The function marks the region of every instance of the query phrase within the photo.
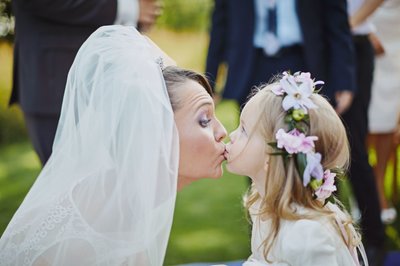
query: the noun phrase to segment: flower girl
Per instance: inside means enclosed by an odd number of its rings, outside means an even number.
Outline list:
[[[324,82],[314,82],[309,73],[296,73],[292,75],[285,72],[278,81],[262,87],[246,104],[241,115],[240,125],[231,135],[231,142],[226,146],[227,170],[238,174],[249,176],[252,180],[252,187],[245,199],[245,205],[249,210],[253,224],[251,246],[252,254],[244,264],[245,266],[256,265],[327,266],[334,265],[360,265],[357,252],[358,248],[365,264],[367,263],[360,237],[356,231],[348,214],[343,211],[340,204],[331,193],[336,190],[335,179],[344,172],[348,163],[349,155],[348,143],[344,127],[331,105],[321,96],[314,92],[316,86]]]

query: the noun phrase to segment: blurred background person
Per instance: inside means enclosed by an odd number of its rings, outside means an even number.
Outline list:
[[[66,80],[69,69],[80,46],[93,31],[102,25],[115,24],[137,25],[146,30],[153,25],[161,10],[159,4],[154,0],[54,0],[50,1],[42,0],[27,1],[23,0],[13,0],[12,4],[16,20],[15,30],[13,87],[10,104],[19,103],[23,112],[29,136],[42,164],[46,163],[52,151],[52,146],[59,118]]]
[[[374,51],[369,36],[374,30],[371,22],[368,17],[373,11],[382,1],[380,0],[347,0],[348,6],[349,22],[352,28],[355,62],[356,84],[357,89],[350,107],[342,116],[346,126],[350,145],[351,159],[349,175],[352,188],[361,216],[355,218],[361,218],[361,227],[367,254],[370,265],[382,265],[384,258],[384,246],[385,234],[383,225],[380,216],[380,210],[379,199],[372,168],[369,163],[366,145],[366,139],[368,131],[368,110],[371,94],[371,89],[374,67]],[[356,213],[353,208],[352,212]]]
[[[330,1],[260,0],[246,1],[232,0],[215,0],[215,7],[212,18],[212,26],[206,68],[206,73],[214,84],[218,74],[219,65],[224,62],[228,67],[228,72],[222,96],[227,99],[234,99],[241,105],[245,102],[252,86],[266,82],[278,73],[289,70],[293,73],[299,71],[310,71],[317,80],[323,80],[327,83],[322,92],[336,103],[337,110],[341,113],[349,107],[355,87],[353,54],[351,37],[347,17],[345,0]]]
[[[397,212],[395,207],[385,195],[384,187],[385,175],[388,163],[390,157],[395,156],[398,144],[395,140],[395,133],[398,128],[398,123],[400,116],[400,29],[393,25],[400,25],[400,0],[388,0],[372,15],[372,21],[376,29],[376,33],[372,38],[375,49],[376,56],[374,76],[372,90],[371,103],[369,109],[369,130],[370,134],[369,142],[376,152],[376,164],[374,169],[379,196],[381,209],[381,219],[386,225],[394,222],[397,216]]]

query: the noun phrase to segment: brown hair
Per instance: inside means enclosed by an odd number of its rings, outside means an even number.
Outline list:
[[[189,80],[195,81],[201,85],[207,92],[210,96],[214,96],[213,95],[212,89],[207,79],[202,75],[198,73],[191,70],[183,69],[176,66],[168,66],[163,70],[163,74],[172,107],[174,111],[178,110],[181,106],[177,93],[179,89],[179,87]]]

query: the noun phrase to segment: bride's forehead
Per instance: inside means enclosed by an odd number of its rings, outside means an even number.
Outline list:
[[[187,105],[189,107],[194,107],[195,104],[199,102],[208,101],[212,102],[212,98],[211,97],[205,89],[205,88],[198,83],[190,80],[181,86],[180,93],[180,101],[181,101],[183,105]]]

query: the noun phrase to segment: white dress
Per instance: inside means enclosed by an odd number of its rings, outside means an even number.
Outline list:
[[[259,266],[263,265],[284,266],[322,266],[352,266],[359,265],[354,260],[349,250],[340,235],[330,222],[321,220],[317,221],[305,219],[294,221],[282,220],[277,237],[268,257],[273,263],[268,263],[265,259],[263,253],[264,248],[262,244],[271,228],[269,220],[261,221],[258,216],[252,216],[253,224],[251,247],[252,254],[243,265],[246,266]],[[297,207],[298,212],[306,212],[305,208]]]
[[[371,133],[386,133],[393,132],[396,128],[400,113],[400,28],[396,25],[400,25],[400,0],[386,0],[383,4],[375,13],[372,18],[377,30],[376,34],[381,42],[385,51],[383,55],[376,57],[375,68],[371,99],[369,110],[369,128]]]

